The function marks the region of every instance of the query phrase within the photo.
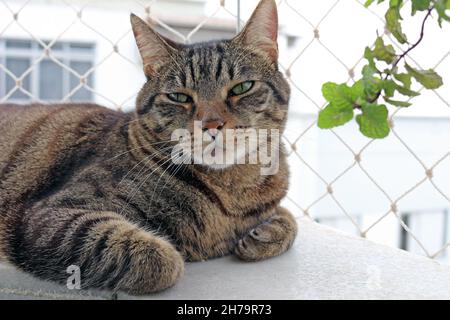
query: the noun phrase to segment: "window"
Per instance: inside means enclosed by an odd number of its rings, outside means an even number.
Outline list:
[[[47,58],[42,58],[45,49],[38,41],[17,39],[0,39],[0,99],[15,102],[24,102],[31,101],[33,97],[46,101],[60,101],[67,97],[67,101],[93,101],[93,95],[80,80],[94,66],[95,52],[95,47],[93,43],[56,41],[51,48],[51,54],[57,61]],[[90,71],[84,82],[88,87],[93,88],[94,80],[94,73]],[[74,70],[75,74],[68,69]]]
[[[425,248],[427,248],[432,252],[438,250],[448,243],[449,232],[450,228],[449,213],[448,208],[443,208],[441,209],[434,209],[419,211],[404,212],[401,215],[402,220],[419,240],[421,241]],[[400,226],[400,244],[400,248],[415,253],[422,253],[422,250],[416,241],[411,237],[409,233]],[[446,250],[437,258],[440,259],[445,260],[450,258],[446,254]]]

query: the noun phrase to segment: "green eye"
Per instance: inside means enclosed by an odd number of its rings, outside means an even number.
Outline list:
[[[170,93],[166,96],[171,100],[175,102],[184,103],[192,102],[192,98],[189,96],[185,94],[181,93]]]
[[[240,83],[235,86],[232,88],[230,93],[233,95],[240,95],[250,90],[253,86],[254,82],[252,81],[246,81],[241,83]]]

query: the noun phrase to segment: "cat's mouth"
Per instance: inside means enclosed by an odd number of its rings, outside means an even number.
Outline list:
[[[231,130],[226,132],[226,134],[221,131],[216,133],[214,136],[206,134],[197,137],[189,134],[184,136],[174,148],[172,160],[176,163],[192,164],[205,166],[214,169],[224,169],[235,165],[256,164],[263,166],[278,161],[279,157],[279,144],[279,136],[276,130],[274,140],[273,131],[264,129],[259,130],[248,128],[249,129]]]
[[[187,149],[183,150],[183,155],[178,154],[174,160],[183,159],[183,163],[207,166],[216,169],[223,169],[234,165],[251,164],[257,164],[260,159],[258,156],[258,152],[260,149],[258,144],[249,144],[242,146],[236,143],[230,148],[230,144],[228,147],[214,141],[204,145],[200,145]]]

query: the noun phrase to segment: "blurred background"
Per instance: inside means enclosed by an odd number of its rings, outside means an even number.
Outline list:
[[[288,149],[291,168],[290,192],[283,204],[299,216],[306,215],[323,224],[379,242],[450,263],[450,198],[450,23],[444,23],[442,30],[435,19],[427,22],[424,41],[406,58],[410,65],[426,69],[433,67],[444,78],[444,86],[434,91],[423,90],[408,109],[390,109],[393,130],[385,140],[372,140],[362,136],[353,122],[333,130],[320,130],[316,123],[318,111],[326,105],[320,91],[322,84],[328,81],[352,83],[353,76],[358,76],[361,70],[364,47],[373,43],[377,35],[385,32],[383,15],[387,5],[363,7],[364,0],[282,0],[278,2],[280,28],[279,32],[280,66],[291,84],[292,92],[288,125],[284,138]],[[0,102],[63,101],[89,101],[125,111],[132,111],[136,94],[145,80],[139,55],[130,29],[129,14],[133,12],[145,19],[160,32],[176,41],[190,43],[198,41],[233,37],[244,24],[257,4],[258,0],[84,0],[0,0]],[[418,39],[424,11],[411,18],[407,12],[402,27],[412,42]],[[395,47],[401,47],[388,35]]]

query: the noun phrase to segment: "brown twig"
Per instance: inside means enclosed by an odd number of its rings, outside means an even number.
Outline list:
[[[400,60],[404,59],[406,55],[418,45],[419,45],[421,41],[422,41],[424,36],[425,24],[427,20],[431,15],[432,10],[436,7],[433,6],[428,9],[427,13],[422,22],[421,30],[420,35],[418,40],[404,52],[403,52],[392,66],[391,71],[393,71],[400,61]],[[388,74],[387,74],[386,77],[390,75]]]
[[[435,7],[433,6],[427,10],[427,13],[424,18],[422,22],[420,35],[417,41],[413,44],[405,51],[401,54],[391,67],[390,71],[393,72],[394,70],[397,66],[399,62],[405,58],[410,51],[411,51],[420,44],[424,37],[424,35],[425,25],[427,20],[431,15],[431,14]],[[370,104],[378,100],[381,95],[381,89],[374,98],[370,100]],[[386,73],[386,74],[383,80],[387,80],[391,74],[392,73]],[[356,109],[361,109],[361,106],[355,104],[354,107]]]

